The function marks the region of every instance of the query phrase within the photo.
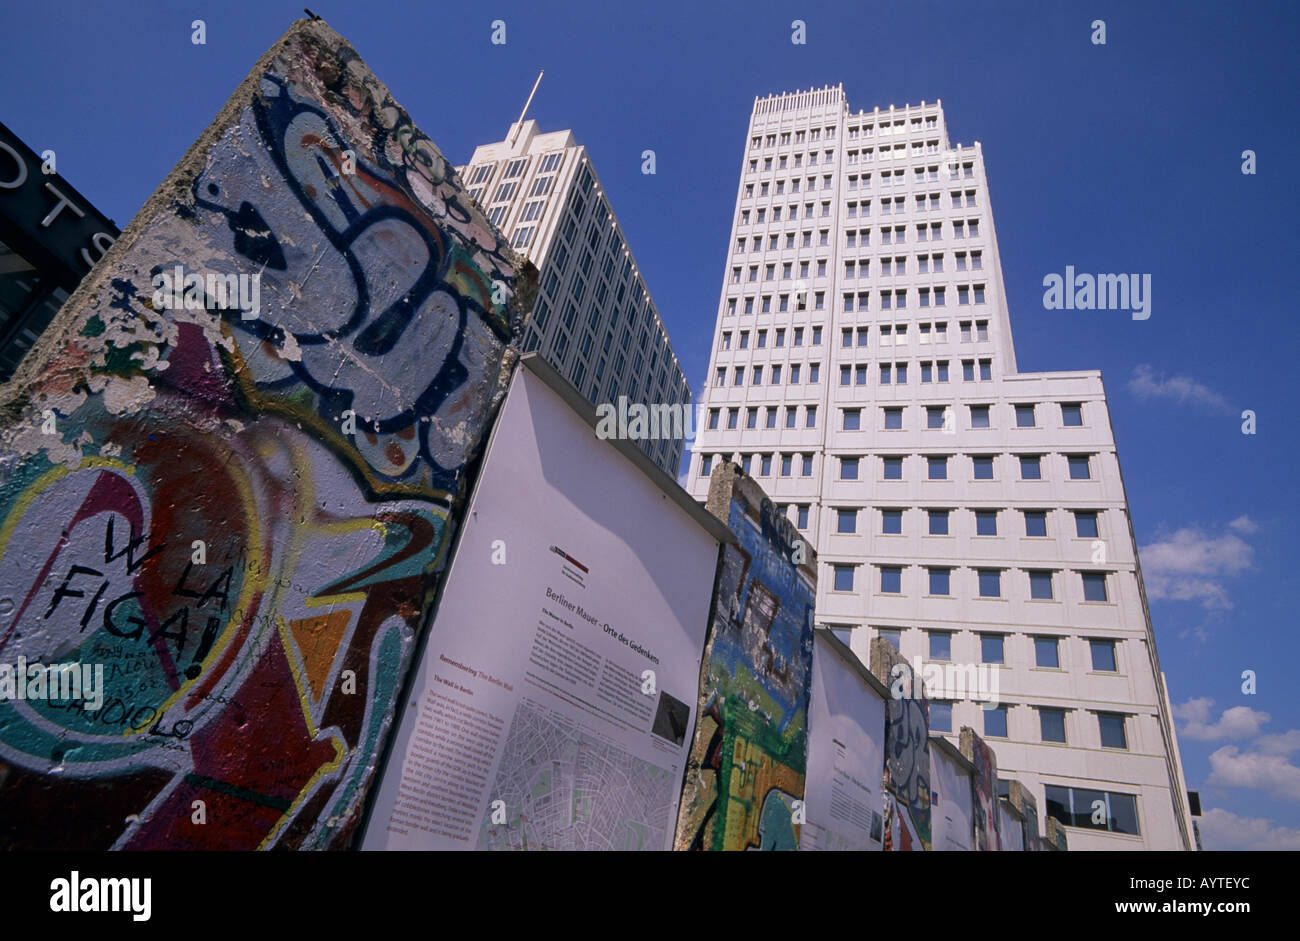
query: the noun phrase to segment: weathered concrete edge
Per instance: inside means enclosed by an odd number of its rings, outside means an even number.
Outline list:
[[[187,168],[202,155],[212,150],[230,128],[239,124],[244,110],[253,99],[261,79],[278,57],[287,52],[296,38],[308,37],[323,50],[333,45],[335,59],[340,46],[350,50],[365,69],[364,82],[372,87],[372,100],[389,100],[403,115],[410,116],[351,44],[322,20],[299,18],[259,57],[204,130],[194,140],[64,304],[8,381],[0,385],[0,425],[8,426],[18,422],[30,404],[39,379],[46,377],[49,365],[72,334],[80,313],[92,298],[108,290],[111,273],[138,242],[147,225],[166,207],[189,197]],[[510,322],[518,332],[530,314],[537,290],[537,269],[529,262],[521,259],[504,243],[499,247],[516,269],[516,284],[510,301]],[[517,354],[508,344],[492,398],[498,404],[505,391]],[[460,184],[454,165],[440,150],[450,177]],[[495,232],[475,201],[471,210],[481,215],[487,230]],[[367,141],[356,142],[367,147]]]

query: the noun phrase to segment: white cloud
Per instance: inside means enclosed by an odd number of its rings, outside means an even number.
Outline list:
[[[1294,729],[1280,734],[1262,735],[1253,742],[1253,746],[1260,751],[1268,754],[1283,755],[1288,755],[1300,749],[1300,729]]]
[[[1188,376],[1173,376],[1166,378],[1163,373],[1157,376],[1150,364],[1137,365],[1128,383],[1128,389],[1137,397],[1144,400],[1163,399],[1171,400],[1179,404],[1190,404],[1216,413],[1229,414],[1236,412],[1223,395]]]
[[[1242,515],[1229,522],[1229,528],[1241,533],[1252,534],[1258,531],[1259,525],[1246,515]]]
[[[1300,768],[1289,763],[1285,755],[1267,753],[1260,751],[1243,751],[1234,745],[1225,745],[1210,755],[1211,773],[1208,784],[1218,786],[1245,788],[1260,790],[1277,799],[1300,802]]]
[[[1300,829],[1274,825],[1271,819],[1243,817],[1221,808],[1213,808],[1205,811],[1198,823],[1204,850],[1300,850]]]
[[[1221,580],[1225,577],[1238,574],[1253,567],[1254,549],[1236,533],[1253,533],[1258,526],[1244,515],[1231,522],[1222,534],[1212,535],[1195,526],[1178,529],[1173,534],[1141,548],[1140,553],[1144,582],[1149,597],[1153,599],[1196,601],[1208,610],[1228,610],[1233,605]]]
[[[1263,725],[1271,718],[1270,714],[1244,706],[1235,706],[1224,710],[1217,722],[1210,722],[1212,698],[1198,698],[1173,708],[1174,715],[1184,720],[1184,724],[1178,731],[1179,735],[1193,740],[1208,741],[1251,738],[1259,734]],[[1270,736],[1277,739],[1282,736]]]
[[[1214,700],[1209,697],[1192,698],[1184,704],[1172,704],[1172,711],[1175,717],[1202,724],[1208,722]]]

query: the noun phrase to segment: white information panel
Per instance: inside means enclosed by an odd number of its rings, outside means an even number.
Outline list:
[[[640,468],[596,432],[547,382],[522,365],[517,368],[491,441],[408,705],[402,716],[362,844],[364,849],[671,849],[684,766],[694,725],[699,672],[718,554],[719,540]]]
[[[861,675],[850,651],[841,652],[820,629],[815,636],[809,715],[808,761],[805,788],[806,821],[801,831],[800,850],[880,850],[882,846],[882,780],[884,764],[885,702]]]

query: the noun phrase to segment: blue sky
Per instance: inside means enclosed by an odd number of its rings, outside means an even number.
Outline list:
[[[334,3],[312,0],[312,9],[345,36],[450,159],[463,163],[476,144],[500,139],[517,115],[540,67],[547,72],[530,113],[545,131],[572,128],[589,150],[694,389],[704,378],[749,110],[754,96],[842,82],[853,109],[942,99],[954,143],[982,142],[1020,370],[1102,369],[1149,591],[1161,661],[1175,706],[1186,773],[1208,811],[1201,824],[1207,847],[1300,848],[1300,704],[1287,663],[1298,666],[1294,463],[1299,455],[1290,387],[1300,346],[1294,301],[1300,137],[1295,115],[1300,9],[1293,4],[1022,3],[1018,2],[531,4]],[[0,9],[1,118],[36,150],[55,149],[59,171],[103,211],[124,226],[266,48],[302,11],[296,3],[51,3]],[[1124,312],[1047,311],[1041,278],[1068,265],[1084,272],[1150,272],[1153,282],[1151,319],[1133,322]],[[189,23],[204,18],[208,44],[192,46]],[[506,45],[489,44],[490,22],[507,21]],[[656,150],[657,174],[640,173],[641,151]],[[1241,434],[1241,411],[1257,411],[1257,434]],[[1107,45],[1090,43],[1092,20],[1106,21]],[[806,21],[807,45],[790,43],[793,19]],[[1257,174],[1240,172],[1244,149],[1257,152]],[[1257,694],[1242,694],[1242,671],[1256,670]]]

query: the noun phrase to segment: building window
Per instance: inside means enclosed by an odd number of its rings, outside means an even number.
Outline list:
[[[1127,750],[1128,746],[1125,729],[1125,715],[1116,713],[1097,713],[1102,747]]]
[[[789,454],[782,455],[781,470],[781,477],[790,477],[792,473],[792,462],[793,456]]]
[[[1066,743],[1065,719],[1065,713],[1063,709],[1049,708],[1039,708],[1041,738],[1044,743]]]
[[[931,631],[929,635],[929,660],[949,661],[951,657],[951,632]]]
[[[704,455],[701,460],[700,476],[707,477],[710,475],[712,467],[712,455]]]
[[[986,428],[990,427],[990,406],[986,405],[970,406],[971,428]]]
[[[988,664],[1004,664],[1004,636],[1000,634],[980,634],[982,662]]]
[[[1038,537],[1047,535],[1046,526],[1046,511],[1038,510],[1027,510],[1023,512],[1025,524],[1025,535],[1028,537]]]
[[[850,564],[836,564],[833,566],[834,572],[834,591],[849,592],[853,591],[853,586],[854,566]]]
[[[859,458],[855,457],[840,457],[840,480],[858,480]]]
[[[889,430],[898,430],[902,429],[902,418],[903,408],[884,408],[884,429]]]
[[[813,455],[804,455],[802,459],[802,476],[807,477],[812,476],[813,470]]]
[[[841,508],[836,510],[837,516],[837,533],[846,534],[856,533],[856,522],[858,512],[856,508]]]
[[[978,574],[979,596],[983,598],[1000,598],[1000,579],[1001,571],[996,569],[979,569]],[[999,645],[1001,640],[999,636]]]
[[[888,480],[901,480],[903,476],[902,473],[903,457],[883,457],[883,479]]]
[[[1063,425],[1067,427],[1077,427],[1083,425],[1082,418],[1082,408],[1081,404],[1063,404],[1061,405]]]
[[[974,480],[990,480],[994,479],[994,460],[993,456],[973,456]]]
[[[976,535],[983,536],[997,536],[997,510],[976,510]]]
[[[1101,640],[1095,639],[1089,641],[1090,645],[1092,668],[1094,672],[1108,672],[1113,673],[1118,672],[1116,659],[1115,644],[1114,640]]]
[[[1098,515],[1096,511],[1074,511],[1076,526],[1076,537],[1081,538],[1093,539],[1098,538]]]
[[[883,593],[901,593],[901,567],[893,566],[880,566],[881,585],[880,590]]]
[[[882,515],[882,534],[901,534],[902,510],[898,509],[885,509],[881,511]]]
[[[1015,406],[1016,422],[1017,427],[1035,427],[1035,411],[1033,404],[1019,404]]]
[[[1007,705],[999,705],[994,707],[983,709],[984,725],[984,736],[994,738],[1008,738],[1007,721]]]
[[[1058,669],[1060,668],[1058,643],[1057,637],[1034,637],[1036,667]]]
[[[1069,474],[1070,479],[1077,480],[1083,480],[1090,479],[1090,459],[1088,455],[1068,455]]]
[[[1021,469],[1021,480],[1036,480],[1041,479],[1041,457],[1034,455],[1023,455],[1019,457]]]
[[[891,645],[897,652],[900,646],[901,632],[897,629],[877,629],[877,636]]]
[[[928,568],[929,594],[937,596],[950,596],[950,569],[939,567]]]
[[[947,469],[947,456],[929,456],[927,459],[928,475],[928,479],[933,480],[947,480]]]
[[[1140,836],[1136,795],[1076,788],[1045,785],[1045,813],[1063,825]]]
[[[952,733],[952,705],[948,702],[931,700],[929,704],[929,728],[931,732],[937,732]]]
[[[928,519],[928,533],[931,535],[949,535],[949,510],[943,509],[931,509],[926,511]]]
[[[1082,577],[1084,593],[1084,600],[1090,602],[1108,602],[1105,573],[1096,573],[1082,573]]]
[[[1030,591],[1030,599],[1043,600],[1049,600],[1053,599],[1052,582],[1052,572],[1043,570],[1029,571]]]
[[[861,409],[845,409],[843,412],[843,430],[860,430],[860,423]]]

